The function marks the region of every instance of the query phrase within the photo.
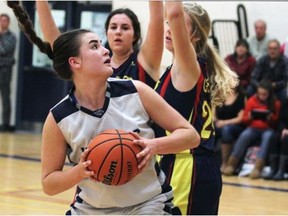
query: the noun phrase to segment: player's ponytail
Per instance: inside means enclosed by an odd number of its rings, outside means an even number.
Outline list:
[[[216,51],[214,47],[212,47],[207,43],[205,54],[206,52],[207,61],[207,65],[209,73],[210,84],[211,100],[213,106],[221,106],[227,97],[228,95],[232,93],[239,83],[238,75],[233,71],[232,71],[226,63],[219,55]]]
[[[211,25],[210,18],[206,10],[199,5],[195,3],[183,3],[184,10],[190,17],[193,23],[192,28],[195,34],[199,39],[196,44],[195,49],[197,56],[205,57],[207,64],[207,70],[210,84],[211,102],[213,106],[217,106],[222,105],[225,100],[230,93],[235,89],[238,84],[239,80],[237,74],[230,69],[224,60],[220,57],[215,48],[211,46],[208,42],[208,36],[211,29]]]

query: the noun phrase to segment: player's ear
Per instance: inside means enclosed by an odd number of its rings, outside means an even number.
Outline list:
[[[81,63],[78,58],[74,57],[70,57],[68,60],[69,63],[71,67],[78,69],[81,68]]]

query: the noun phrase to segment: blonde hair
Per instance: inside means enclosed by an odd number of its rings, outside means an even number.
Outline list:
[[[211,99],[212,106],[218,106],[222,105],[228,94],[232,93],[239,82],[238,75],[233,71],[229,68],[225,61],[220,57],[215,48],[208,44],[208,39],[211,27],[211,24],[209,16],[206,10],[199,5],[195,3],[184,3],[183,5],[184,11],[188,14],[191,19],[192,27],[192,31],[195,36],[199,38],[195,46],[195,50],[198,56],[206,58],[207,64],[208,74],[210,83],[210,87]]]

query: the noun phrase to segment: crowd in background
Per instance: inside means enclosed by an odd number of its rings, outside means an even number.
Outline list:
[[[220,144],[221,154],[221,173],[228,176],[239,174],[244,164],[249,162],[253,164],[249,177],[253,179],[264,178],[264,179],[283,180],[288,166],[288,141],[288,121],[286,109],[287,107],[287,89],[288,63],[286,42],[282,43],[265,32],[267,28],[265,21],[261,20],[257,20],[254,24],[255,34],[245,39],[239,39],[236,43],[234,53],[228,55],[225,59],[230,68],[238,74],[240,82],[238,88],[226,100],[223,106],[216,108],[214,112],[216,133],[216,143]],[[263,172],[264,166],[270,166],[269,171]],[[254,157],[252,161],[249,158]]]

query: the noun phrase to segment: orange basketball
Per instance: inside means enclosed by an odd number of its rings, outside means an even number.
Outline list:
[[[87,168],[90,170],[95,172],[95,177],[98,181],[108,185],[121,185],[127,183],[137,175],[139,171],[137,167],[140,160],[135,156],[141,151],[141,147],[133,143],[134,137],[128,132],[122,130],[114,129],[110,129],[102,132],[92,139],[88,146],[90,150],[86,160],[92,160],[92,164]]]

